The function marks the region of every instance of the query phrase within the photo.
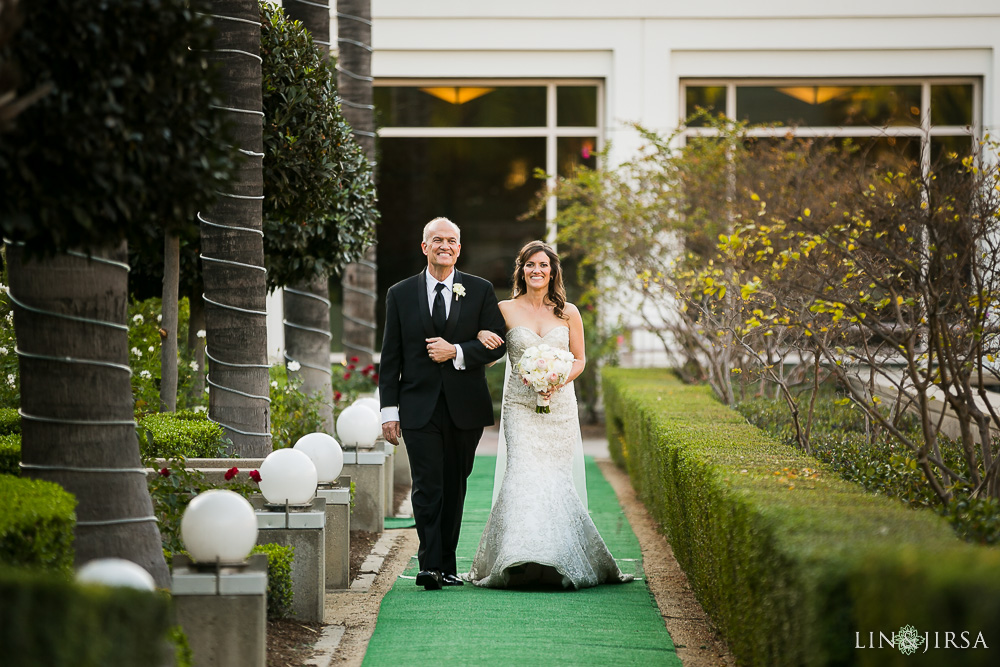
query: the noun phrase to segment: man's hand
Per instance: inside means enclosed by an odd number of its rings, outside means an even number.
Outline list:
[[[401,434],[400,423],[399,421],[390,421],[382,424],[382,431],[384,439],[394,445],[398,445],[399,438]]]
[[[441,363],[456,357],[456,350],[454,345],[439,337],[425,339],[427,346],[428,354],[432,361],[437,363]]]

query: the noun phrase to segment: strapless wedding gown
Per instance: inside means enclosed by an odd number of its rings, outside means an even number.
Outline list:
[[[552,584],[568,588],[583,588],[600,584],[631,581],[633,577],[622,573],[598,532],[576,490],[572,472],[574,449],[579,437],[577,404],[572,384],[565,386],[550,399],[550,413],[536,414],[536,394],[512,371],[509,375],[503,403],[503,422],[507,450],[506,471],[467,579],[479,586],[498,588],[537,584]],[[540,336],[530,329],[518,326],[507,333],[507,351],[512,370],[526,348],[543,343],[565,350],[569,348],[569,328],[560,325]]]

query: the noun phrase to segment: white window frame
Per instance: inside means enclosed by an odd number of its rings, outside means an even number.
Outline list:
[[[507,78],[499,79],[450,79],[380,78],[373,83],[374,87],[435,87],[439,86],[478,87],[508,87],[529,86],[546,88],[546,124],[539,126],[498,127],[433,127],[387,126],[378,129],[378,137],[383,138],[504,138],[545,137],[546,157],[545,171],[549,176],[545,185],[551,190],[554,186],[558,167],[557,143],[559,138],[596,137],[596,151],[603,150],[605,142],[604,134],[605,80],[584,78],[524,79]],[[557,87],[597,87],[597,109],[596,126],[557,126]],[[555,220],[558,206],[555,197],[549,197],[546,203],[546,241],[555,247],[557,231]]]

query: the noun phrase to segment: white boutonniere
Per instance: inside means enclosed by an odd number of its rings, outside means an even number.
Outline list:
[[[460,297],[464,297],[466,295],[466,291],[463,284],[459,283],[455,283],[453,286],[453,290],[455,297],[456,302]]]

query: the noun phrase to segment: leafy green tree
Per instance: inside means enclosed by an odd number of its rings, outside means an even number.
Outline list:
[[[373,238],[377,214],[373,176],[366,157],[351,135],[351,129],[342,115],[336,88],[336,73],[301,22],[287,20],[283,10],[262,2],[263,107],[265,112],[264,209],[265,246],[269,288],[284,287],[286,357],[290,360],[290,375],[300,374],[306,394],[319,393],[325,408],[324,419],[329,429],[333,429],[333,390],[331,385],[328,283],[330,274],[338,274],[346,263],[359,259]]]
[[[77,562],[105,556],[122,556],[147,568],[161,587],[169,581],[139,455],[128,370],[126,241],[143,245],[164,229],[177,230],[191,224],[197,210],[209,206],[235,166],[213,91],[213,75],[202,53],[210,47],[211,27],[204,8],[187,0],[120,0],[112,4],[81,0],[23,4],[24,25],[0,54],[0,64],[15,66],[26,89],[50,89],[0,142],[0,168],[5,192],[0,201],[0,230],[10,242],[6,248],[20,362],[23,460],[26,475],[57,482],[78,496]]]

